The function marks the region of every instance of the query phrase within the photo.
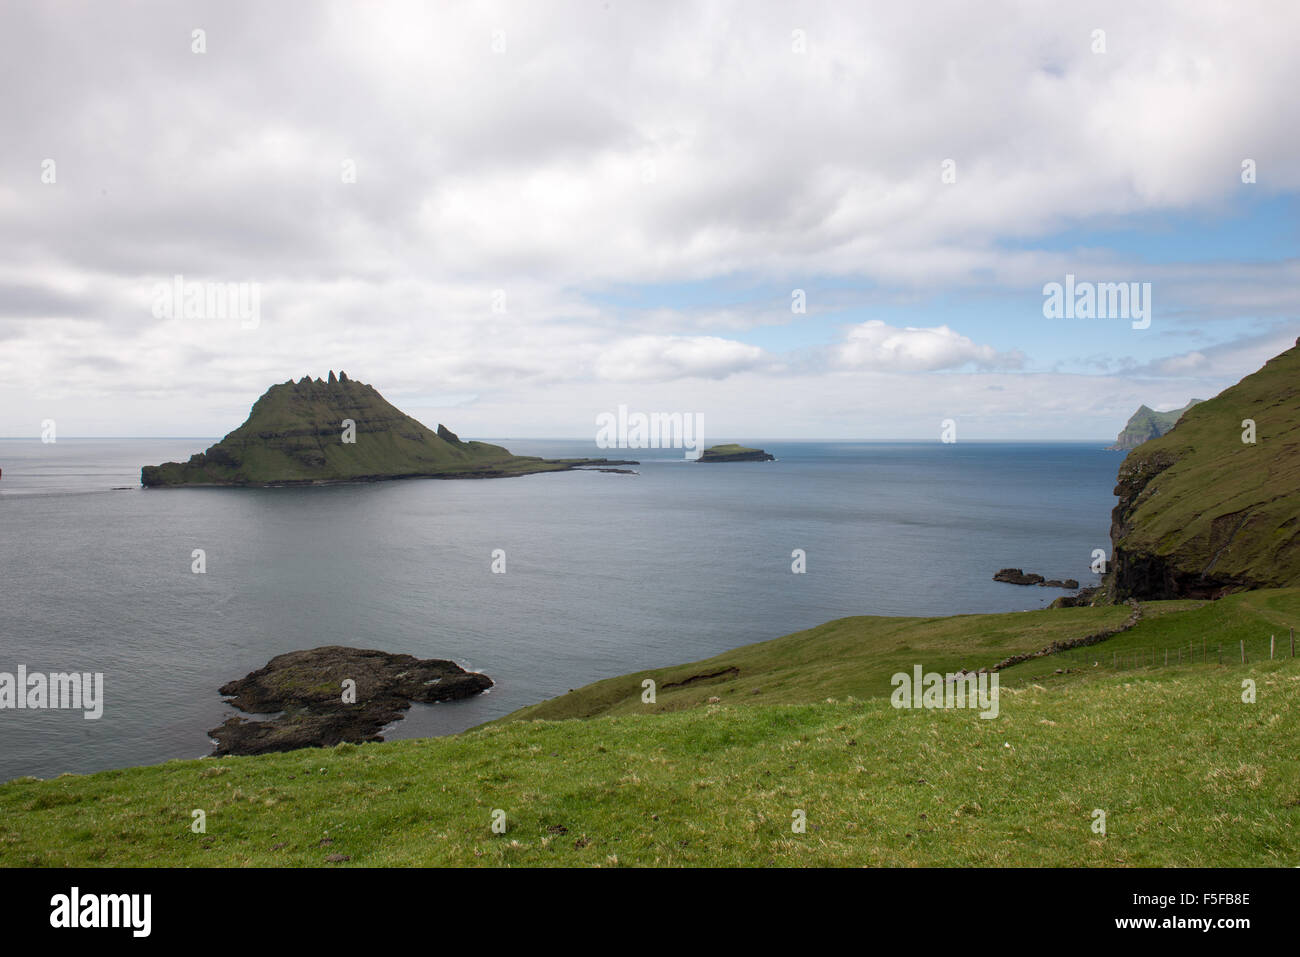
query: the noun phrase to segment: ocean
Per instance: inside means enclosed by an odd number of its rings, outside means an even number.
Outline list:
[[[876,443],[739,440],[777,455],[774,463],[694,464],[672,450],[601,451],[588,440],[490,440],[523,455],[638,457],[637,475],[576,472],[493,480],[421,480],[308,488],[144,490],[138,487],[140,465],[187,458],[213,439],[61,439],[0,441],[0,672],[103,672],[104,714],[97,721],[68,710],[0,710],[0,779],[84,772],[206,755],[212,748],[206,732],[234,713],[216,690],[286,651],[335,643],[450,659],[494,678],[495,688],[469,701],[415,706],[384,734],[390,739],[452,734],[600,678],[697,659],[850,615],[937,615],[1040,609],[1064,591],[993,583],[991,575],[1005,565],[1092,585],[1091,551],[1106,548],[1118,456],[1097,443]],[[791,572],[795,548],[806,553],[806,574]],[[192,572],[194,549],[205,551],[206,573]],[[495,549],[505,550],[505,574],[491,571]]]

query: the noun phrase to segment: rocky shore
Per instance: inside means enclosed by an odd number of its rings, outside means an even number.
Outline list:
[[[329,747],[343,742],[381,741],[378,731],[399,718],[412,702],[427,703],[463,699],[480,693],[494,684],[486,675],[466,671],[451,661],[337,646],[326,646],[276,656],[264,667],[218,689],[240,711],[271,716],[257,721],[234,716],[208,734],[217,742],[213,756],[259,754],[308,747]]]
[[[1047,579],[1043,576],[1035,573],[1026,573],[1020,568],[1003,568],[993,576],[993,580],[1006,583],[1025,586],[1036,585],[1044,587],[1053,587],[1073,590],[1080,588],[1080,583],[1074,579]]]

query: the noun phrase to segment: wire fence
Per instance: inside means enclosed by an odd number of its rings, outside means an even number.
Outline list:
[[[1047,660],[1085,667],[1106,667],[1116,670],[1136,670],[1193,664],[1228,665],[1296,657],[1295,628],[1290,628],[1287,633],[1224,641],[1218,641],[1207,638],[1170,647],[1146,646],[1107,649],[1105,642],[1084,648],[1070,649],[1053,654]]]

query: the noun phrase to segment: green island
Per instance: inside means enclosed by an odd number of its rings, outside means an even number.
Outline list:
[[[705,449],[697,461],[714,463],[719,462],[761,461],[774,461],[775,457],[764,450],[746,447],[734,443],[713,446]]]
[[[1300,763],[1290,759],[1300,705],[1300,666],[1294,655],[1294,629],[1300,620],[1300,480],[1300,349],[1296,347],[1215,398],[1190,409],[1166,435],[1140,446],[1121,465],[1112,533],[1114,560],[1100,587],[1080,605],[1014,613],[923,618],[850,617],[715,656],[602,680],[455,736],[196,760],[0,785],[0,865],[341,866],[439,865],[1248,866],[1294,867],[1300,864]],[[890,700],[895,676],[919,663],[935,672],[994,671],[1001,682],[996,717],[965,709],[897,709]],[[189,829],[194,808],[207,811],[207,833]],[[1242,441],[1245,418],[1256,422],[1255,442]],[[792,814],[806,814],[806,832],[792,832]],[[496,811],[504,812],[505,833],[492,830]],[[1105,833],[1093,828],[1098,810],[1105,812]]]
[[[495,478],[605,466],[638,464],[634,461],[601,459],[555,459],[513,455],[506,448],[478,441],[465,441],[441,424],[435,432],[387,402],[373,386],[330,372],[327,380],[304,378],[272,386],[255,402],[247,420],[219,442],[185,462],[142,467],[141,480],[143,487],[296,485],[378,481],[411,478]]]

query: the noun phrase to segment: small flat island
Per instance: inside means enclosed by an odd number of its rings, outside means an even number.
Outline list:
[[[766,451],[742,446],[733,443],[714,446],[706,449],[697,461],[702,462],[740,462],[753,461],[758,462],[775,461],[775,457]]]

